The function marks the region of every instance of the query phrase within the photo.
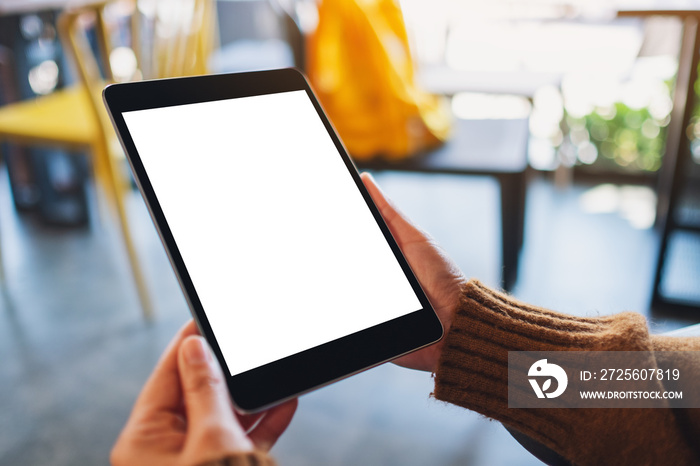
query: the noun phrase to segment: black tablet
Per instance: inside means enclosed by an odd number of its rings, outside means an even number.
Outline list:
[[[226,375],[233,402],[242,412],[255,412],[440,340],[444,330],[361,180],[349,156],[302,74],[292,69],[270,71],[170,79],[111,85],[104,90],[104,99],[137,181],[200,331],[208,340]]]

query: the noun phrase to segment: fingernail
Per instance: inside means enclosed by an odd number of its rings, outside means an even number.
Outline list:
[[[188,364],[201,364],[209,361],[211,357],[209,349],[207,348],[205,340],[202,337],[196,336],[187,339],[184,343],[184,355],[185,359]]]

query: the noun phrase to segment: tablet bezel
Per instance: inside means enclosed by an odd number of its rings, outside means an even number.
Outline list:
[[[443,334],[443,328],[425,294],[366,189],[355,166],[303,75],[296,68],[266,71],[177,78],[110,85],[103,90],[104,100],[139,187],[184,294],[191,312],[202,334],[206,338],[223,369],[234,404],[242,412],[256,412],[439,341]],[[239,374],[231,376],[226,363],[197,294],[123,117],[125,112],[294,91],[304,90],[312,103],[353,179],[422,306],[422,309]]]

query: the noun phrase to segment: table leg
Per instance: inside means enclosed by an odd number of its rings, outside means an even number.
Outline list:
[[[520,252],[523,244],[524,236],[525,205],[526,187],[526,172],[500,175],[499,179],[501,195],[502,249],[502,262],[503,266],[502,277],[502,282],[504,289],[511,290],[517,279]]]

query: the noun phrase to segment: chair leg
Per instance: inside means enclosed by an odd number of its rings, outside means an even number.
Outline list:
[[[152,321],[154,316],[152,304],[130,232],[124,201],[126,193],[126,185],[119,175],[108,155],[104,153],[102,148],[96,148],[95,160],[98,176],[102,176],[102,182],[105,186],[110,202],[112,202],[116,210],[125,247],[127,252],[132,273],[141,305],[144,317],[148,321]]]
[[[110,162],[102,155],[103,149],[94,147],[91,149],[93,154],[92,163],[92,168],[95,190],[98,195],[100,194],[105,197],[106,202],[97,202],[97,212],[100,223],[107,221],[111,214],[110,209],[104,206],[115,205],[116,201],[115,197],[116,193],[111,188],[111,171],[105,165]]]
[[[525,173],[504,174],[499,177],[501,196],[502,242],[502,262],[503,266],[502,281],[504,289],[511,290],[517,279],[520,253],[524,238],[526,179]]]

